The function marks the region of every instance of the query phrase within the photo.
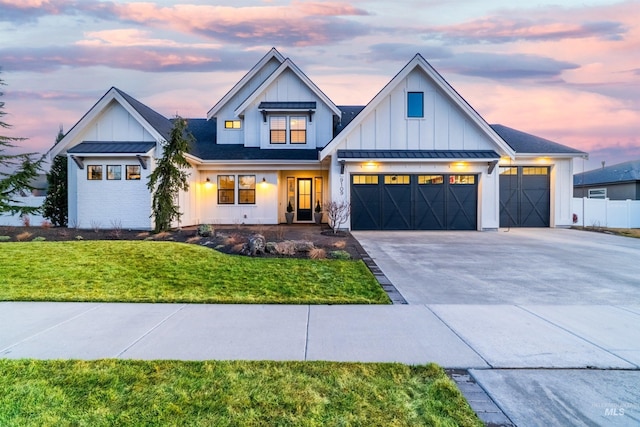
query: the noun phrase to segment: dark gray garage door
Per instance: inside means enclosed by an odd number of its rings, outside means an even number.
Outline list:
[[[352,175],[351,186],[351,226],[353,230],[477,230],[477,176],[460,174],[422,175],[401,175],[381,174],[379,175]]]
[[[550,227],[550,180],[548,167],[500,167],[500,227]]]

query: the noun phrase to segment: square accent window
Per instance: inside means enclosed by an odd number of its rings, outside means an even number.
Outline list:
[[[286,132],[287,122],[286,117],[278,116],[271,116],[270,119],[270,144],[286,144]]]
[[[140,180],[141,178],[141,166],[137,165],[127,165],[126,168],[126,179],[129,180]]]
[[[122,167],[119,165],[107,165],[107,180],[121,180],[121,173]]]
[[[238,175],[238,204],[256,204],[256,175]]]
[[[218,175],[217,179],[218,183],[218,204],[235,204],[235,175]]]
[[[241,121],[239,120],[226,120],[224,123],[225,130],[226,129],[241,129]]]
[[[290,126],[290,144],[306,144],[306,127],[307,122],[306,117],[291,117],[289,122]]]
[[[407,117],[412,118],[424,118],[424,92],[407,92]]]
[[[102,166],[100,165],[90,165],[88,166],[87,167],[87,179],[90,180],[102,180]]]

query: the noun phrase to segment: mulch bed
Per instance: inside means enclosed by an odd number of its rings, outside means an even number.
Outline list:
[[[203,245],[227,254],[238,254],[239,250],[252,234],[257,233],[262,234],[267,242],[300,241],[307,241],[312,242],[315,248],[324,249],[328,255],[331,251],[342,250],[348,252],[352,259],[360,259],[360,254],[357,248],[357,242],[349,232],[340,232],[336,235],[325,225],[295,225],[213,225],[214,231],[210,237],[200,237],[197,233],[198,226],[184,228],[165,233],[155,234],[146,231],[117,229],[113,230],[100,229],[94,230],[66,228],[20,227],[0,226],[0,236],[8,236],[10,241],[31,241],[35,238],[41,237],[48,241],[103,240],[147,240],[172,241]],[[257,255],[261,257],[292,257],[267,253]],[[302,258],[309,257],[307,252],[297,252],[293,257]]]

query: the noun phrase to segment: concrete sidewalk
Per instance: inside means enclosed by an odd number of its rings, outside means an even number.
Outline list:
[[[561,368],[640,369],[640,307],[584,306],[445,305],[341,306],[158,304],[56,303],[0,302],[0,358],[78,358],[83,359],[116,358],[200,360],[213,359],[278,360],[316,360],[421,363],[435,362],[446,368]]]
[[[0,302],[0,358],[61,358],[96,359],[103,358],[206,360],[313,360],[422,363],[435,362],[446,368],[470,369],[471,375],[517,425],[557,425],[571,419],[571,425],[636,425],[640,418],[640,329],[640,306],[403,305],[381,306],[227,305]],[[475,392],[465,394],[474,409],[480,414],[487,402],[474,400]]]

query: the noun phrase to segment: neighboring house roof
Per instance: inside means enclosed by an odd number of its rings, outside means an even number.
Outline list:
[[[279,53],[275,47],[274,47],[237,83],[233,87],[229,92],[208,111],[207,118],[210,119],[215,116],[222,107],[234,96],[241,90],[243,86],[253,78],[271,59],[275,58],[280,63],[284,62],[285,58]]]
[[[412,60],[397,74],[391,80],[367,105],[344,129],[355,127],[362,123],[371,111],[375,109],[411,72],[417,68],[422,70],[434,83],[439,88],[447,95],[449,99],[463,111],[466,115],[472,121],[505,153],[510,156],[516,155],[513,150],[466,101],[426,60],[422,55],[416,54]],[[328,144],[323,148],[320,154],[320,160],[325,158],[343,142],[342,135],[346,132],[342,131]]]
[[[559,154],[568,154],[574,156],[586,156],[586,153],[576,149],[530,134],[511,128],[498,124],[494,124],[490,127],[518,154]]]
[[[595,185],[619,183],[636,181],[640,181],[640,160],[636,160],[613,165],[581,173],[575,174],[573,178],[574,180],[574,185]]]
[[[499,159],[500,155],[494,151],[490,150],[449,150],[445,151],[441,150],[337,150],[337,157],[344,159],[350,158],[363,159]]]
[[[275,80],[287,70],[291,70],[297,77],[305,83],[308,88],[332,110],[335,115],[340,116],[341,112],[336,105],[332,102],[330,98],[319,89],[288,57],[256,90],[251,93],[248,97],[233,113],[238,117],[244,114],[244,112]],[[207,117],[213,117],[210,113]]]
[[[143,154],[148,152],[156,146],[155,142],[83,142],[69,149],[68,152],[72,154],[83,153],[91,154],[95,153],[132,154]]]
[[[195,139],[189,150],[189,154],[198,158],[204,161],[227,160],[289,160],[318,161],[318,150],[314,149],[261,149],[258,147],[246,147],[242,144],[216,144],[216,120],[196,119],[187,119],[188,129]]]

